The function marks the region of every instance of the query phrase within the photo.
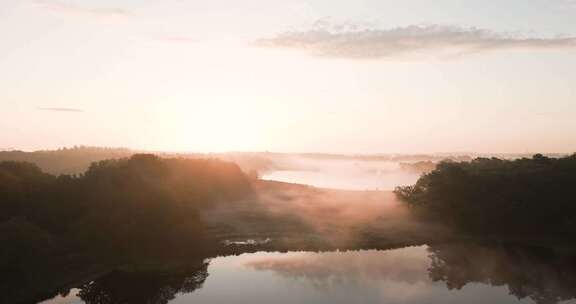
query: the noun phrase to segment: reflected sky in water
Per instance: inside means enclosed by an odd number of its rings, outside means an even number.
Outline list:
[[[314,252],[258,253],[216,258],[212,259],[208,267],[208,276],[197,289],[186,292],[177,292],[169,303],[326,303],[432,303],[536,303],[535,298],[541,303],[551,303],[550,299],[557,299],[559,303],[576,303],[574,300],[562,301],[562,297],[572,298],[573,286],[570,282],[573,276],[557,277],[557,268],[539,265],[538,273],[526,273],[527,277],[523,276],[528,263],[537,263],[532,257],[540,258],[544,255],[518,255],[518,249],[513,251],[480,247],[456,246],[442,246],[435,248],[421,246],[385,251],[368,250],[362,251],[315,253]],[[50,304],[85,303],[74,295],[79,291],[75,289],[66,297],[60,297],[43,303]],[[499,264],[513,264],[510,258],[522,260],[518,272],[513,268],[507,269]],[[491,267],[470,264],[470,260],[486,263],[488,258],[491,262]]]

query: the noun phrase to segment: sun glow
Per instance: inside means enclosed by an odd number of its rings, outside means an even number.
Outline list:
[[[155,145],[164,149],[179,151],[219,152],[230,151],[246,151],[255,150],[267,145],[270,139],[268,128],[264,127],[267,121],[263,118],[246,103],[226,103],[219,101],[214,101],[209,103],[203,103],[202,108],[194,103],[181,104],[168,110],[157,111],[156,119],[158,128]]]

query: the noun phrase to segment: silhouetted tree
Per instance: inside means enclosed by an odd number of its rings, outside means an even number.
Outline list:
[[[138,154],[129,158],[101,161],[92,164],[84,174],[75,176],[67,175],[55,176],[44,173],[34,164],[9,161],[0,163],[0,271],[4,278],[0,282],[0,303],[4,298],[12,299],[27,290],[49,282],[62,271],[66,275],[90,266],[96,260],[99,264],[116,265],[122,263],[186,257],[203,256],[214,247],[217,241],[207,234],[205,225],[200,215],[201,210],[233,203],[238,200],[252,198],[252,191],[249,179],[236,164],[213,159],[164,159],[150,154]]]
[[[537,154],[532,158],[525,158],[514,160],[502,160],[495,158],[478,158],[469,162],[441,162],[435,170],[422,176],[414,186],[398,187],[395,191],[399,198],[406,202],[421,219],[442,223],[455,228],[460,232],[487,234],[527,234],[565,236],[576,231],[576,196],[572,187],[576,182],[576,155],[556,159]]]

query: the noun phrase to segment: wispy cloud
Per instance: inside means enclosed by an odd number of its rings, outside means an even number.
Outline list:
[[[371,28],[352,26],[336,26],[322,24],[307,30],[284,32],[273,37],[256,40],[256,45],[263,47],[283,48],[300,50],[317,56],[334,57],[353,59],[376,59],[398,57],[422,56],[443,58],[499,50],[552,50],[567,49],[576,50],[576,37],[559,37],[545,38],[504,33],[472,27],[444,26],[440,25],[417,25],[387,29]]]
[[[55,107],[40,107],[39,110],[45,111],[64,112],[84,112],[83,110],[75,108],[71,108]]]
[[[58,1],[46,0],[37,0],[32,3],[38,7],[47,10],[59,13],[73,14],[78,15],[88,15],[104,17],[129,17],[132,13],[128,10],[120,8],[104,7],[84,7]]]

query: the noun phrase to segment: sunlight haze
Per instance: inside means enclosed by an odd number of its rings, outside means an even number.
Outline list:
[[[499,152],[571,152],[576,150],[576,38],[576,2],[567,0],[489,1],[393,1],[261,0],[233,1],[137,1],[5,0],[0,2],[0,130],[0,149],[48,149],[74,145],[117,146],[151,150],[194,151],[262,151],[358,153]]]
[[[326,304],[576,304],[576,38],[576,0],[0,0],[0,303],[21,304],[284,304],[303,303]]]

